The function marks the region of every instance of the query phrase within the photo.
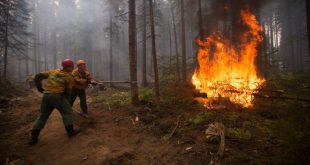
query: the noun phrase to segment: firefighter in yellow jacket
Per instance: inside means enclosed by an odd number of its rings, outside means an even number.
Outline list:
[[[86,62],[83,60],[79,60],[75,63],[77,64],[77,68],[72,71],[72,74],[74,78],[75,82],[75,84],[72,91],[70,101],[71,106],[73,106],[74,102],[78,96],[80,100],[80,105],[82,112],[83,116],[84,115],[88,114],[88,109],[86,101],[86,95],[85,91],[89,84],[96,85],[97,85],[97,83],[96,81],[92,79],[90,72],[86,69]]]
[[[30,145],[35,145],[38,141],[38,137],[41,130],[45,125],[48,119],[54,108],[58,109],[62,117],[65,128],[69,137],[76,135],[80,131],[73,128],[72,113],[70,104],[68,100],[70,96],[72,88],[74,84],[74,80],[71,74],[73,69],[74,65],[72,61],[68,59],[62,61],[62,69],[58,69],[52,70],[45,72],[40,73],[35,76],[35,83],[37,88],[39,92],[43,93],[43,96],[41,104],[39,117],[36,120],[31,132],[31,139],[29,142]],[[47,79],[47,81],[43,89],[42,84],[42,80]]]

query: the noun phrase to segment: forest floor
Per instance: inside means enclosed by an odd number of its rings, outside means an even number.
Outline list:
[[[255,104],[262,104],[255,110],[242,108],[235,106],[214,110],[207,110],[202,106],[193,101],[179,100],[186,104],[179,105],[177,95],[174,101],[163,97],[164,101],[169,100],[169,104],[164,104],[155,107],[151,102],[144,102],[139,108],[129,105],[129,92],[125,90],[108,89],[102,92],[89,95],[88,99],[90,118],[83,118],[75,113],[75,122],[82,127],[82,132],[70,140],[66,135],[60,114],[55,110],[50,117],[39,138],[39,143],[34,146],[27,145],[30,131],[38,114],[41,96],[36,90],[28,90],[10,97],[9,110],[1,111],[0,118],[0,164],[42,164],[46,165],[63,164],[152,164],[185,164],[265,164],[278,164],[283,155],[288,154],[293,155],[288,162],[293,162],[301,158],[300,162],[308,161],[309,132],[304,136],[295,132],[309,129],[309,104],[283,101],[291,107],[299,107],[305,110],[301,114],[307,121],[301,120],[304,118],[297,117],[305,128],[299,126],[299,122],[291,119],[292,113],[299,114],[295,111],[285,110],[284,102],[271,101],[262,99]],[[226,128],[225,135],[225,150],[223,156],[218,156],[219,139],[207,139],[205,132],[209,124],[219,122],[224,124]],[[283,141],[289,143],[290,147],[282,145]],[[79,110],[78,101],[73,108]],[[146,97],[148,90],[141,95]],[[290,126],[285,122],[291,122]]]

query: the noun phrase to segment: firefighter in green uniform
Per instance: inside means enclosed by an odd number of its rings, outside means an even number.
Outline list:
[[[31,138],[29,142],[30,145],[35,145],[38,141],[38,137],[46,122],[55,107],[60,113],[67,133],[70,138],[75,135],[80,131],[73,128],[72,113],[70,104],[68,100],[70,96],[72,88],[74,84],[74,80],[71,74],[73,69],[74,65],[73,61],[67,59],[62,62],[62,69],[58,69],[52,70],[45,72],[40,73],[35,76],[35,83],[37,88],[39,92],[43,93],[43,96],[41,104],[39,117],[36,120],[31,132]],[[42,89],[42,80],[47,78],[47,82]]]
[[[71,106],[73,106],[74,102],[78,96],[80,100],[80,106],[83,115],[87,115],[88,113],[88,109],[86,101],[86,95],[85,91],[89,84],[96,85],[97,85],[97,83],[96,81],[92,79],[90,72],[86,69],[86,62],[83,60],[79,60],[75,63],[77,64],[77,68],[72,71],[72,74],[74,78],[75,82],[75,84],[74,84],[71,96],[70,101]]]

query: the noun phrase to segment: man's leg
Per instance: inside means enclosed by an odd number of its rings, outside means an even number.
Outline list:
[[[72,112],[71,107],[67,99],[65,99],[64,96],[62,96],[63,98],[60,99],[59,103],[56,108],[58,109],[62,117],[64,125],[66,129],[68,136],[71,137],[79,133],[79,130],[75,130],[73,127],[73,125]]]
[[[83,113],[83,114],[87,114],[88,113],[88,109],[86,99],[86,95],[85,90],[79,90],[80,105],[81,109]]]
[[[40,133],[40,130],[43,129],[50,115],[53,110],[53,107],[48,103],[48,99],[49,99],[47,94],[44,94],[42,100],[40,110],[40,114],[36,120],[35,123],[31,132],[31,140],[29,142],[30,145],[33,145],[37,143],[38,141],[38,137]]]
[[[71,106],[73,106],[74,103],[78,95],[78,89],[74,88],[73,88],[70,96],[70,100],[69,101]]]

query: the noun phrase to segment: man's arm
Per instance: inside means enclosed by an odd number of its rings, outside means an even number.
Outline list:
[[[88,84],[97,85],[98,84],[92,77],[90,73],[91,72],[87,72],[86,76]]]
[[[74,79],[75,83],[79,84],[83,84],[87,82],[87,79],[80,78],[79,73],[77,72],[73,72],[72,75]]]
[[[47,79],[49,76],[49,72],[44,72],[36,74],[34,79],[35,83],[36,86],[39,92],[43,93],[44,89],[42,87],[42,80]]]

